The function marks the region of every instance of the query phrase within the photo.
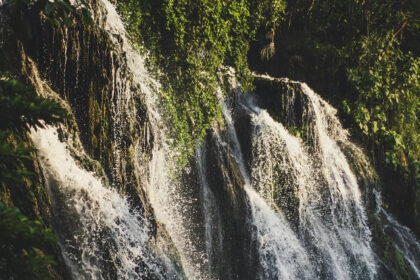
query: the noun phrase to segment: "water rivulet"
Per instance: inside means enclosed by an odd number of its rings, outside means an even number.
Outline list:
[[[39,94],[59,100],[72,114],[72,119],[59,127],[49,127],[32,131],[31,138],[37,148],[42,171],[52,202],[53,226],[59,237],[59,246],[69,273],[63,277],[75,279],[395,279],[420,279],[420,246],[409,229],[399,224],[384,208],[380,196],[380,183],[362,150],[352,142],[336,115],[336,110],[303,83],[256,75],[256,92],[244,94],[237,85],[227,97],[217,91],[224,119],[214,125],[184,168],[177,168],[175,159],[177,155],[164,111],[160,108],[160,85],[146,70],[143,57],[130,45],[121,20],[111,3],[104,1],[91,1],[94,27],[46,27],[41,20],[34,19],[33,29],[40,35],[36,38],[17,33],[23,74],[33,83]]]

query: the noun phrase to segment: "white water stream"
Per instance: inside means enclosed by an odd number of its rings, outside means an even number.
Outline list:
[[[410,229],[398,223],[395,218],[384,209],[382,205],[382,198],[380,192],[375,192],[376,202],[377,206],[376,217],[382,221],[384,225],[383,230],[394,242],[397,249],[408,262],[415,274],[420,280],[420,244]]]
[[[309,279],[313,279],[313,268],[309,261],[308,254],[288,224],[282,213],[276,213],[264,199],[255,190],[251,184],[250,176],[246,170],[240,145],[235,129],[231,113],[228,109],[226,103],[222,103],[222,110],[232,145],[232,151],[244,179],[245,183],[244,188],[250,203],[252,214],[252,222],[256,229],[256,233],[260,260],[262,266],[258,276],[264,279],[296,279],[300,278]],[[227,146],[225,142],[222,146]]]
[[[65,249],[65,254],[73,270],[75,279],[106,279],[111,276],[104,276],[107,266],[116,268],[116,278],[121,279],[131,279],[146,278],[151,272],[162,277],[160,269],[154,260],[153,254],[149,247],[148,243],[150,236],[146,221],[139,213],[132,209],[128,201],[114,190],[108,188],[91,172],[86,171],[73,158],[66,144],[60,141],[55,127],[31,131],[31,137],[39,153],[52,198],[64,197],[53,202],[55,211],[64,211],[69,217],[63,216],[64,219],[69,219],[69,225],[73,224],[75,228],[70,239],[66,240],[62,245]]]
[[[315,124],[316,136],[315,147],[308,147],[299,139],[293,136],[285,129],[283,125],[273,120],[268,112],[257,107],[253,102],[248,100],[246,106],[251,115],[251,120],[253,128],[253,151],[252,174],[255,187],[275,207],[280,206],[275,204],[275,194],[285,187],[295,191],[299,202],[299,220],[302,237],[307,245],[316,249],[311,252],[311,262],[317,264],[318,276],[340,279],[353,279],[359,275],[363,275],[368,278],[374,278],[376,271],[375,259],[370,244],[370,231],[366,224],[367,220],[356,178],[352,172],[343,153],[333,137],[339,136],[341,141],[346,141],[347,132],[341,128],[339,121],[335,116],[335,110],[305,85],[301,84],[302,90],[310,102],[309,107],[313,115],[311,119]],[[329,197],[325,197],[325,193],[329,193]],[[331,132],[336,133],[332,137]]]
[[[118,36],[111,36],[116,45],[121,45],[121,50],[126,56],[129,68],[132,73],[134,82],[140,87],[140,91],[144,94],[151,126],[154,142],[152,157],[148,165],[148,172],[147,193],[158,222],[164,225],[176,247],[180,254],[183,269],[189,279],[212,279],[206,268],[207,259],[203,252],[197,250],[196,246],[189,237],[193,235],[193,230],[187,219],[185,211],[194,201],[190,201],[183,196],[179,182],[172,176],[173,172],[176,168],[174,165],[175,151],[171,150],[171,139],[167,137],[166,132],[167,130],[159,111],[159,83],[151,77],[145,68],[144,58],[130,44],[121,19],[112,4],[106,0],[101,0],[105,7],[106,15],[106,22],[105,29],[110,33]],[[134,119],[136,112],[131,112]],[[127,96],[123,100],[131,97]],[[139,161],[143,160],[139,157]]]
[[[219,152],[231,153],[239,168],[244,181],[243,189],[249,204],[251,216],[247,217],[255,233],[259,263],[257,274],[258,279],[374,279],[377,275],[377,263],[371,247],[371,235],[358,183],[342,150],[339,143],[351,144],[337,117],[334,109],[304,84],[300,84],[308,103],[308,112],[315,131],[311,144],[306,143],[294,136],[280,123],[274,120],[267,111],[260,108],[251,100],[239,101],[251,119],[251,132],[252,155],[250,164],[245,162],[231,112],[223,101],[222,110],[229,139],[218,138]],[[75,279],[146,279],[152,276],[160,278],[165,277],[149,243],[151,237],[148,227],[148,221],[132,208],[127,199],[116,191],[107,187],[92,173],[85,170],[70,152],[69,145],[60,141],[55,128],[49,128],[32,131],[31,136],[40,152],[44,173],[49,183],[56,208],[72,214],[67,218],[75,223],[73,233],[62,245]],[[188,279],[213,279],[213,265],[210,260],[223,250],[223,233],[220,215],[230,213],[218,213],[216,200],[207,182],[207,166],[201,147],[197,152],[197,158],[203,214],[204,237],[206,242],[203,251],[190,237],[197,233],[188,216],[196,200],[184,197],[182,182],[173,176],[175,168],[173,160],[176,156],[159,110],[159,83],[150,77],[145,68],[144,58],[130,45],[122,22],[111,3],[106,0],[100,0],[104,8],[96,11],[95,19],[104,23],[103,27],[109,34],[119,53],[125,55],[132,80],[139,91],[132,91],[121,73],[114,73],[113,90],[115,107],[113,113],[114,118],[113,137],[117,140],[122,136],[119,127],[122,122],[135,120],[137,112],[129,105],[134,93],[143,95],[147,106],[153,140],[151,157],[148,162],[141,162],[139,142],[135,150],[139,153],[135,171],[148,175],[144,187],[158,224],[164,226],[179,253],[183,269]],[[398,248],[419,276],[419,245],[412,234],[379,207],[379,212],[387,221],[397,239]],[[291,200],[297,201],[296,217],[285,215],[288,205],[277,194],[283,189],[288,189]],[[125,159],[119,157],[119,142],[115,141],[115,173]]]

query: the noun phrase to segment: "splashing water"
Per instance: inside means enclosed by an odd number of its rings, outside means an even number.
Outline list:
[[[334,109],[303,83],[291,82],[300,87],[306,102],[306,121],[311,123],[310,141],[305,142],[294,136],[265,110],[258,107],[252,99],[239,99],[239,104],[250,118],[252,155],[250,162],[245,162],[231,112],[225,102],[220,102],[229,138],[225,139],[215,130],[217,153],[232,154],[244,180],[243,192],[249,206],[249,228],[256,243],[258,252],[254,257],[258,259],[257,278],[262,279],[374,279],[377,275],[377,264],[371,246],[371,236],[358,182],[341,147],[348,146],[353,152],[362,153],[348,138],[348,132],[342,128]],[[135,171],[137,177],[146,176],[145,191],[154,212],[158,227],[164,226],[179,253],[183,269],[188,279],[215,279],[213,261],[223,250],[223,231],[218,203],[208,183],[207,164],[203,147],[198,148],[196,158],[201,205],[197,211],[197,198],[184,193],[190,186],[173,176],[176,167],[173,159],[176,155],[159,109],[159,83],[148,75],[143,58],[130,44],[124,26],[113,5],[106,0],[99,0],[100,8],[94,11],[95,20],[109,35],[115,46],[115,51],[126,59],[128,73],[120,73],[118,69],[112,69],[113,126],[115,173],[126,158],[120,157],[121,141],[124,131],[119,128],[124,123],[135,123],[137,113],[131,104],[136,94],[145,98],[153,144],[150,156],[144,161],[140,140],[135,148]],[[60,225],[61,243],[75,279],[167,279],[161,264],[153,252],[148,220],[131,207],[127,199],[114,190],[107,188],[98,177],[85,169],[74,154],[77,148],[59,141],[56,128],[49,128],[32,131],[31,136],[40,152],[43,171],[53,198],[53,205]],[[385,232],[393,238],[397,247],[419,278],[420,246],[410,231],[396,222],[380,205],[376,215],[386,222]],[[205,244],[196,244],[197,228],[203,227]],[[203,218],[202,225],[196,225],[192,216],[200,212]],[[289,107],[296,96],[291,92]],[[221,98],[221,91],[216,94]]]
[[[383,230],[394,242],[396,248],[403,256],[407,261],[417,277],[420,279],[420,243],[416,239],[414,235],[410,229],[400,224],[396,221],[394,217],[385,210],[382,205],[382,198],[379,192],[375,191],[374,196],[375,194],[376,203],[377,207],[375,215],[384,223]]]
[[[225,102],[222,102],[222,110],[232,144],[232,151],[245,182],[244,187],[246,193],[250,204],[252,215],[251,222],[255,228],[258,246],[258,250],[261,266],[259,276],[263,279],[313,279],[313,269],[306,251],[282,214],[274,211],[259,194],[252,188],[250,177],[245,167],[245,164],[231,114]],[[222,143],[221,146],[226,147],[227,143]]]
[[[298,206],[300,238],[307,248],[312,248],[310,256],[311,263],[316,264],[319,277],[333,277],[339,279],[353,279],[358,276],[374,278],[376,274],[376,266],[373,252],[370,246],[370,231],[366,224],[367,219],[361,200],[357,181],[337,143],[331,135],[331,131],[341,141],[347,141],[347,132],[343,130],[335,116],[335,110],[303,84],[302,88],[304,93],[309,99],[318,140],[314,142],[315,147],[307,147],[297,138],[293,136],[279,123],[273,120],[266,110],[259,109],[249,97],[242,105],[251,116],[252,134],[252,185],[277,212],[281,213],[283,209],[290,208],[295,200]],[[293,212],[288,217],[290,221],[297,214]],[[282,190],[288,190],[289,194],[284,195],[280,195]]]
[[[167,137],[167,130],[165,126],[159,110],[159,90],[160,86],[157,81],[151,78],[145,67],[144,58],[131,45],[125,30],[123,22],[117,13],[114,6],[106,0],[100,0],[104,7],[104,13],[105,23],[103,27],[109,34],[116,46],[120,46],[121,52],[125,54],[127,64],[133,78],[134,83],[140,88],[140,92],[144,94],[151,126],[151,132],[153,135],[153,146],[151,158],[147,166],[141,164],[142,159],[139,154],[137,166],[141,166],[147,169],[147,183],[146,190],[158,222],[164,225],[176,247],[180,254],[182,264],[187,277],[191,279],[210,279],[205,270],[206,259],[202,252],[197,250],[195,245],[190,238],[193,234],[192,230],[188,224],[185,209],[194,202],[184,198],[180,189],[182,186],[177,181],[172,178],[171,174],[175,168],[172,163],[177,151],[171,151],[171,139]],[[127,104],[131,97],[130,93],[122,97],[123,104]],[[131,111],[129,117],[135,120],[136,112]],[[141,149],[137,146],[135,150],[139,151]],[[137,172],[144,172],[137,169]]]
[[[73,268],[78,267],[80,268],[72,271],[76,279],[106,279],[112,277],[123,279],[130,279],[147,277],[153,275],[159,279],[164,279],[163,275],[150,250],[148,244],[150,236],[147,223],[138,212],[131,209],[128,201],[115,191],[105,187],[100,180],[91,173],[82,168],[73,158],[65,143],[59,141],[57,131],[54,127],[45,128],[31,131],[31,137],[39,152],[50,191],[55,199],[54,206],[56,213],[63,213],[58,223],[68,223],[63,225],[74,227],[63,245],[67,259],[71,261]]]

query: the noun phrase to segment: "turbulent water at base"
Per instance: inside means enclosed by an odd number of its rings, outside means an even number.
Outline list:
[[[39,152],[44,175],[52,198],[55,223],[66,263],[74,279],[320,279],[381,279],[379,258],[374,249],[371,229],[368,224],[368,210],[358,183],[359,174],[355,174],[349,154],[364,161],[363,152],[349,140],[348,132],[341,126],[334,108],[324,101],[305,84],[285,80],[286,84],[299,88],[302,101],[302,136],[298,137],[294,127],[287,120],[283,123],[259,103],[258,93],[237,94],[233,107],[217,93],[221,101],[224,125],[216,125],[196,151],[195,158],[180,172],[173,160],[177,155],[165,125],[165,118],[159,109],[159,83],[148,75],[143,58],[130,44],[122,22],[111,2],[101,0],[93,14],[96,22],[108,33],[116,54],[126,59],[129,74],[112,69],[112,136],[115,142],[112,174],[102,174],[102,169],[90,171],[94,161],[86,155],[77,137],[69,136],[70,129],[49,127],[32,131],[31,136]],[[384,233],[392,239],[397,249],[420,279],[420,247],[413,234],[383,209],[380,194],[376,193],[376,218],[382,222]],[[130,103],[140,95],[146,104],[153,143],[148,155],[142,147],[144,139],[138,139],[133,151],[134,159],[124,158],[121,143],[124,132],[121,127],[136,121],[137,110]],[[145,178],[141,187],[153,212],[146,216],[141,205],[136,205],[115,185],[109,185],[107,181],[119,182],[119,167],[129,160],[133,160],[136,178]],[[163,246],[175,248],[176,255],[160,250],[154,242],[157,232],[168,234]],[[297,95],[291,91],[285,93],[288,105],[282,110],[292,111]],[[240,123],[247,123],[246,128],[239,129]],[[173,267],[179,261],[181,268]],[[129,79],[133,84],[127,85]]]
[[[146,222],[139,213],[132,209],[127,200],[115,191],[104,186],[100,179],[93,174],[80,167],[73,158],[66,144],[59,140],[57,131],[54,127],[32,131],[31,136],[39,151],[44,171],[54,203],[54,208],[59,219],[60,227],[67,227],[74,228],[72,235],[64,241],[65,256],[76,279],[108,279],[112,278],[125,279],[132,279],[145,278],[152,274],[164,279],[159,266],[154,259],[153,253],[148,246],[148,241],[150,237]],[[111,271],[111,266],[115,266],[115,274],[107,274],[107,270]]]

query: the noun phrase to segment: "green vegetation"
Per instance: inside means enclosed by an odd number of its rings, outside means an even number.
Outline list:
[[[51,253],[57,238],[43,221],[33,220],[33,218],[47,219],[44,212],[48,212],[48,209],[42,209],[44,201],[38,201],[39,197],[44,197],[39,175],[35,173],[36,160],[35,155],[36,150],[31,146],[27,134],[30,130],[58,123],[68,117],[68,113],[55,101],[38,96],[34,88],[27,83],[16,70],[16,57],[10,54],[17,54],[16,50],[12,51],[3,43],[0,47],[0,181],[0,273],[2,279],[53,279],[55,275],[51,267],[56,265],[54,258],[46,253]],[[71,15],[76,10],[66,2],[61,0],[51,2],[47,0],[33,2],[28,0],[12,0],[2,10],[10,16],[11,24],[16,34],[33,32],[29,23],[28,17],[43,15],[50,24],[57,26],[64,23],[68,26],[72,24]],[[86,24],[89,24],[90,13],[82,5],[80,9]]]
[[[48,246],[48,242],[57,240],[55,236],[50,229],[45,229],[39,221],[31,221],[25,216],[21,214],[17,208],[8,208],[0,201],[0,272],[4,279],[52,279],[47,266],[56,264],[51,256],[45,255],[37,248],[41,248]]]
[[[266,38],[264,32],[257,32],[257,39],[251,46],[249,54],[250,67],[260,72],[266,72],[274,76],[284,76],[297,80],[305,81],[331,103],[340,109],[341,118],[345,120],[345,124],[353,130],[353,134],[367,149],[385,183],[385,196],[394,213],[420,233],[420,175],[419,171],[420,149],[419,133],[420,101],[420,58],[420,2],[415,0],[392,1],[362,0],[330,1],[302,0],[304,1],[288,1],[284,19],[278,24],[272,44],[276,51],[269,60],[261,58],[260,51],[266,47]]]
[[[203,1],[181,0],[177,1],[171,0],[160,1],[152,0],[123,0],[118,2],[119,10],[126,20],[128,32],[136,45],[149,51],[149,61],[152,68],[157,67],[163,74],[158,77],[162,85],[163,108],[165,109],[168,122],[176,139],[177,146],[181,151],[181,157],[177,158],[181,167],[194,152],[195,144],[203,138],[207,131],[220,117],[220,110],[216,92],[220,82],[218,75],[222,66],[233,66],[244,89],[252,89],[252,79],[247,60],[249,45],[258,27],[267,30],[275,30],[279,18],[285,7],[283,0],[269,1],[265,0],[253,1],[242,0],[238,1],[207,0]]]
[[[42,127],[45,125],[53,124],[58,122],[66,117],[67,113],[60,105],[53,101],[39,97],[34,90],[13,79],[3,78],[0,82],[0,105],[2,109],[0,113],[0,117],[3,121],[0,125],[0,178],[2,183],[12,183],[24,179],[30,179],[30,173],[25,169],[23,160],[32,158],[30,154],[34,149],[23,145],[14,143],[8,140],[16,138],[28,131],[32,127]]]
[[[0,105],[2,109],[0,113],[1,122],[0,127],[0,175],[1,197],[9,204],[13,203],[7,199],[7,192],[24,194],[26,186],[31,185],[31,178],[36,175],[26,167],[31,165],[34,149],[25,143],[25,134],[32,128],[41,127],[45,125],[57,123],[67,116],[67,112],[63,109],[56,102],[39,97],[33,89],[13,79],[3,76],[0,81]],[[0,274],[8,278],[13,277],[17,279],[28,279],[28,274],[33,279],[51,279],[47,265],[55,264],[52,258],[41,251],[49,242],[54,241],[55,237],[52,232],[38,221],[31,221],[16,208],[10,208],[0,202]]]
[[[362,52],[358,68],[349,70],[349,79],[355,86],[359,94],[358,99],[352,106],[348,106],[347,114],[353,115],[358,128],[363,135],[371,139],[374,143],[382,145],[385,153],[385,163],[396,169],[401,165],[407,166],[407,160],[420,160],[420,141],[419,137],[420,125],[418,118],[420,110],[420,57],[416,58],[398,48],[398,43],[392,37],[392,33],[382,38],[364,39],[361,44]]]
[[[353,130],[353,135],[366,147],[380,174],[390,177],[385,179],[385,196],[396,214],[420,233],[420,193],[419,100],[420,2],[415,0],[385,1],[369,0],[321,1],[313,0],[291,1],[286,0],[232,1],[208,0],[204,1],[182,0],[139,1],[129,0],[119,0],[118,10],[126,20],[127,29],[135,45],[148,52],[149,64],[155,69],[162,84],[163,107],[166,111],[167,120],[181,152],[180,167],[184,164],[206,132],[221,115],[215,91],[220,84],[218,73],[223,65],[232,66],[238,74],[240,82],[245,90],[253,88],[250,69],[275,76],[284,76],[306,82],[339,109],[345,124]]]

